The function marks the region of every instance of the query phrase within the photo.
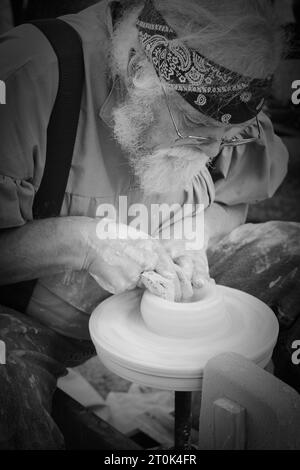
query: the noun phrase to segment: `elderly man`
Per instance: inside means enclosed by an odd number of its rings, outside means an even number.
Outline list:
[[[7,344],[6,366],[0,366],[0,448],[63,448],[63,439],[51,416],[51,401],[57,378],[66,372],[65,368],[79,363],[94,354],[87,328],[90,313],[97,304],[113,293],[144,286],[155,289],[155,279],[166,280],[176,300],[188,298],[195,287],[209,281],[208,264],[211,276],[218,282],[250,292],[276,308],[275,312],[289,323],[296,319],[295,303],[299,250],[287,241],[300,231],[297,224],[244,225],[249,204],[272,196],[287,172],[287,152],[262,110],[273,73],[281,57],[282,47],[281,33],[266,2],[255,1],[168,0],[103,2],[78,13],[61,18],[78,32],[82,42],[84,61],[84,85],[75,146],[60,216],[35,220],[32,211],[34,196],[41,183],[46,157],[47,129],[59,82],[57,58],[49,42],[38,28],[30,24],[20,26],[2,37],[0,47],[0,77],[7,86],[7,104],[0,108],[0,163],[1,285],[5,286],[38,278],[25,312],[12,309],[17,299],[12,290],[0,310],[1,339]],[[108,237],[98,232],[103,207],[112,207],[120,214],[120,196],[126,197],[127,208],[141,202],[149,211],[154,203],[194,207],[192,216],[197,217],[198,203],[205,209],[204,244],[188,251],[184,240],[152,236],[164,232],[164,226],[177,224],[171,220],[150,225],[146,238],[133,227],[122,237],[119,230],[131,224],[129,218],[108,223]]]

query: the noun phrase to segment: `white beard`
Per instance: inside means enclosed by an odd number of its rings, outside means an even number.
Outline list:
[[[129,160],[135,174],[138,178],[140,186],[146,196],[156,193],[161,194],[187,188],[193,179],[209,161],[209,157],[204,153],[194,147],[180,146],[164,148],[154,147],[150,148],[146,146],[149,139],[149,134],[153,129],[155,125],[155,116],[153,103],[158,100],[154,90],[150,90],[149,95],[143,92],[143,96],[139,96],[139,93],[134,92],[128,97],[127,101],[114,110],[114,133],[116,138],[122,147],[128,152]]]
[[[154,193],[163,194],[169,192],[174,192],[183,189],[187,189],[191,183],[193,178],[199,174],[209,160],[205,154],[188,147],[175,147],[167,149],[159,149],[147,154],[140,156],[130,155],[130,161],[136,175],[139,179],[141,187],[147,196]]]

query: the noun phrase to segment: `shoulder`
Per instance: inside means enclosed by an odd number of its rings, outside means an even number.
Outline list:
[[[6,104],[0,107],[0,139],[1,143],[0,156],[0,174],[22,180],[36,177],[36,165],[41,170],[45,158],[46,134],[47,124],[56,98],[58,83],[58,73],[57,58],[48,40],[39,29],[30,24],[24,24],[11,30],[0,38],[0,79],[6,84]]]
[[[101,44],[102,48],[105,47],[105,43],[110,39],[112,31],[111,4],[111,0],[103,0],[81,11],[79,13],[61,16],[60,18],[70,24],[79,34],[82,40],[83,44],[91,43],[95,45],[97,44]]]
[[[24,69],[28,72],[30,70],[36,76],[40,75],[49,65],[57,63],[57,58],[48,40],[38,28],[31,24],[23,24],[11,30],[7,33],[1,36],[0,41],[0,75],[2,80],[7,80],[16,73]]]

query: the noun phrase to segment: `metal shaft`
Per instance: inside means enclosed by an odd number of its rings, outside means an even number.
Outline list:
[[[191,450],[191,438],[192,416],[192,392],[187,392],[175,391],[175,449],[186,450]]]

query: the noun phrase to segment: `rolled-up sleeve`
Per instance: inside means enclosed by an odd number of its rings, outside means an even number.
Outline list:
[[[260,113],[259,119],[261,130],[261,139],[255,142],[235,147],[225,147],[222,152],[215,161],[211,169],[211,173],[213,177],[215,186],[215,202],[230,205],[234,205],[243,203],[250,204],[272,197],[282,182],[287,173],[288,159],[288,151],[279,137],[275,135],[271,121],[264,113]],[[257,125],[252,125],[247,130],[247,135],[257,136]]]
[[[23,180],[16,180],[12,178],[0,175],[0,229],[5,228],[10,228],[20,226],[32,219],[32,207],[35,191],[33,186],[30,182]]]

